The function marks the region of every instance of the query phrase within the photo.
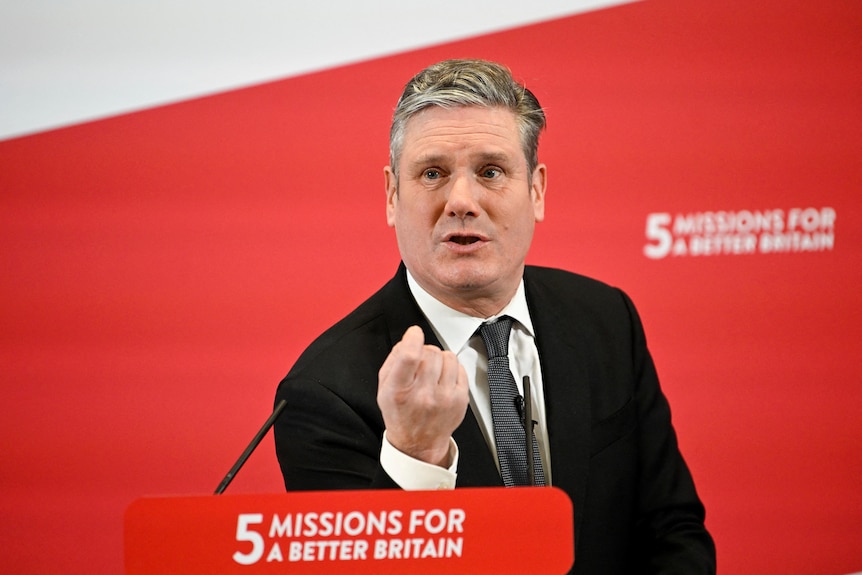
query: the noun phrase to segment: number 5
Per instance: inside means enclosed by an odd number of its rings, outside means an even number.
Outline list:
[[[672,235],[668,227],[671,221],[671,216],[667,213],[653,213],[647,215],[646,226],[646,239],[657,242],[654,244],[648,244],[644,246],[643,250],[646,257],[653,259],[659,259],[667,256],[670,250],[672,242]]]
[[[261,534],[253,530],[248,529],[250,524],[259,524],[263,522],[263,514],[241,514],[238,516],[236,537],[237,541],[247,541],[252,543],[252,549],[250,553],[244,554],[238,551],[233,554],[234,561],[242,565],[250,565],[255,563],[262,558],[264,551],[264,540]]]

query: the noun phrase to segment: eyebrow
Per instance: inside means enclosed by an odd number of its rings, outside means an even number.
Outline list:
[[[433,165],[442,163],[445,158],[444,155],[436,155],[425,155],[421,156],[410,162],[410,166],[420,166]]]
[[[504,164],[511,161],[510,156],[504,153],[492,152],[483,152],[474,156],[483,163],[493,163]],[[443,154],[430,154],[428,155],[420,156],[410,163],[411,166],[418,166],[437,165],[445,162],[447,155]]]

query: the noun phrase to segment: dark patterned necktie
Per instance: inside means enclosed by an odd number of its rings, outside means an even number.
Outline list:
[[[510,369],[508,355],[508,346],[512,322],[512,317],[504,316],[495,322],[482,324],[480,334],[488,351],[488,378],[494,433],[501,474],[505,487],[529,485],[527,466],[525,432],[519,402],[523,402]],[[533,438],[533,451],[535,484],[541,486],[545,484],[542,465],[537,444]]]

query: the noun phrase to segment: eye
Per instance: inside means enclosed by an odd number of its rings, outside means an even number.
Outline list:
[[[502,170],[496,167],[490,166],[491,167],[486,167],[482,169],[480,173],[483,178],[490,179],[494,179],[502,175]]]
[[[441,174],[439,170],[434,168],[426,169],[423,173],[423,177],[428,180],[436,180],[440,178]]]

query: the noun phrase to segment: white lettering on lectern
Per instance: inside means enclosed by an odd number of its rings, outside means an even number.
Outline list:
[[[451,537],[465,532],[466,512],[459,508],[443,509],[411,509],[406,518],[403,510],[332,512],[305,511],[271,516],[267,530],[262,513],[240,513],[237,518],[236,539],[240,547],[233,555],[233,560],[240,565],[252,565],[265,558],[265,562],[300,562],[452,558],[463,557],[464,537]]]

